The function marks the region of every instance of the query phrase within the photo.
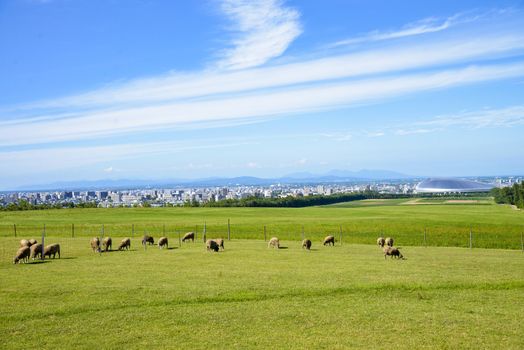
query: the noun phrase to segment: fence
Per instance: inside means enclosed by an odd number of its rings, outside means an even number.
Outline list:
[[[320,241],[327,235],[333,235],[340,244],[375,244],[377,237],[381,236],[385,237],[390,236],[395,238],[396,244],[408,246],[438,246],[509,249],[524,249],[524,229],[498,230],[492,228],[484,228],[474,225],[450,228],[445,226],[432,225],[408,228],[403,230],[397,228],[379,227],[363,229],[349,222],[344,224],[318,223],[311,225],[283,224],[267,224],[263,225],[243,224],[236,224],[228,220],[221,222],[217,221],[194,224],[151,223],[107,224],[22,224],[0,225],[0,237],[8,237],[20,239],[33,237],[38,238],[44,233],[48,236],[60,238],[95,237],[105,236],[139,238],[146,234],[158,238],[162,236],[168,237],[171,241],[175,241],[187,232],[195,232],[195,241],[203,241],[207,238],[242,239],[250,239],[267,240],[275,236],[282,240],[297,241],[308,238],[314,241]]]

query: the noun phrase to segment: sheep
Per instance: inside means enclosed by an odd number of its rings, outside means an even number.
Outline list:
[[[168,245],[168,238],[166,237],[162,237],[158,240],[158,245],[160,250],[161,249],[165,246],[167,249]]]
[[[221,249],[224,250],[224,240],[220,238],[218,238],[214,240]]]
[[[27,263],[29,259],[30,253],[30,247],[26,245],[19,248],[13,260],[13,264],[16,264],[22,261],[25,263]]]
[[[182,239],[182,242],[185,242],[187,240],[192,240],[190,241],[194,242],[195,235],[194,232],[189,232],[185,234]]]
[[[144,235],[142,239],[142,245],[146,246],[146,243],[149,243],[149,245],[153,245],[154,243],[154,238],[148,235]]]
[[[383,248],[384,256],[385,260],[387,255],[391,256],[391,258],[395,257],[398,259],[405,259],[401,253],[400,252],[398,248],[388,246]]]
[[[273,237],[269,240],[268,244],[268,248],[272,247],[275,248],[279,249],[280,248],[279,239],[277,237]]]
[[[390,247],[392,247],[394,243],[394,239],[390,237],[387,237],[385,240],[385,244]]]
[[[105,249],[106,253],[108,250],[112,250],[112,241],[111,237],[107,237],[103,239],[103,245]]]
[[[335,238],[336,237],[329,235],[327,236],[326,236],[323,242],[323,244],[324,246],[329,245],[333,245],[334,247],[335,243]]]
[[[384,247],[385,243],[385,239],[383,237],[379,237],[377,240],[377,245],[382,248]]]
[[[130,248],[131,242],[130,238],[126,238],[122,240],[118,247],[118,250],[122,250],[124,249],[129,250]]]
[[[93,237],[90,242],[91,247],[93,251],[93,252],[97,252],[100,253],[101,251],[100,245],[100,241],[98,237]]]
[[[30,248],[30,258],[33,260],[39,256],[42,257],[42,244],[36,243],[38,244],[33,244]]]
[[[219,246],[215,240],[212,240],[210,239],[206,241],[206,249],[207,251],[211,251],[218,252],[219,250]]]
[[[31,246],[30,242],[26,239],[22,239],[20,242],[20,248],[27,247],[25,246],[29,247]]]
[[[44,258],[47,256],[51,257],[52,254],[54,259],[57,253],[60,259],[60,245],[58,244],[52,244],[50,245],[49,245],[44,248]]]
[[[37,244],[37,240],[35,239],[30,239],[28,240],[31,246],[35,244]]]
[[[312,245],[312,241],[309,239],[304,239],[302,242],[302,246],[303,250],[305,248],[306,250],[310,250]]]

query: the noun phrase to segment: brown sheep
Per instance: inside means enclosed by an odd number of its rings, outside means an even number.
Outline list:
[[[39,256],[42,257],[42,244],[40,244],[36,243],[38,244],[33,244],[30,248],[31,253],[30,254],[30,258],[33,260]]]
[[[16,264],[22,261],[25,263],[27,263],[29,259],[30,253],[30,247],[28,246],[23,246],[19,248],[13,260],[13,263]]]
[[[91,247],[93,251],[93,252],[97,252],[100,253],[101,251],[100,245],[100,241],[98,237],[93,237],[90,242]]]
[[[220,238],[214,240],[221,249],[224,250],[224,240]]]
[[[279,249],[280,248],[279,239],[277,237],[273,237],[269,240],[268,244],[268,248],[272,247],[275,248]]]
[[[390,237],[387,237],[385,240],[385,244],[390,247],[392,247],[394,243],[394,239]]]
[[[399,248],[391,247],[388,246],[383,248],[384,256],[385,260],[387,255],[391,256],[391,258],[395,257],[398,259],[405,259],[398,249]]]
[[[130,248],[131,242],[130,238],[126,238],[122,240],[118,247],[118,250],[122,250],[124,249],[129,250]]]
[[[58,244],[52,244],[47,246],[44,249],[44,258],[47,256],[51,257],[52,254],[54,259],[57,253],[60,259],[60,245]]]
[[[158,240],[158,245],[160,250],[161,249],[165,246],[167,249],[168,245],[168,238],[166,237],[162,237]]]
[[[377,240],[377,245],[382,248],[384,247],[385,243],[385,239],[383,237],[379,237]]]
[[[192,240],[190,241],[194,242],[195,235],[194,232],[189,232],[185,234],[182,239],[182,242],[185,242],[187,240]]]
[[[103,245],[105,249],[106,252],[110,250],[112,250],[112,241],[111,237],[105,237],[103,240]]]
[[[331,235],[327,236],[326,236],[323,242],[323,243],[324,246],[329,245],[333,245],[334,247],[335,243],[335,237]]]
[[[28,240],[31,246],[35,244],[37,244],[37,240],[35,239],[30,239]]]
[[[31,246],[30,242],[26,239],[22,239],[20,242],[20,248],[28,246],[26,247],[29,247]]]
[[[152,245],[154,244],[154,239],[153,237],[148,235],[144,235],[142,239],[142,245],[146,246],[145,245],[147,244]]]
[[[215,240],[212,240],[210,239],[206,241],[206,249],[207,251],[211,251],[218,252],[219,250],[219,246]]]
[[[310,250],[312,245],[312,241],[309,239],[304,239],[302,243],[302,247],[303,249],[305,248],[306,250]]]

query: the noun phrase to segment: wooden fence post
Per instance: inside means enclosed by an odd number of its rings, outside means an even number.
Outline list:
[[[74,222],[72,225],[72,238],[74,238]]]
[[[264,241],[267,241],[266,226],[265,224],[264,227]]]

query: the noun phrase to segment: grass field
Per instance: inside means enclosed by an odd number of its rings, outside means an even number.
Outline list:
[[[48,237],[48,243],[59,242],[62,246],[62,259],[29,264],[16,265],[3,261],[0,265],[0,348],[5,349],[56,348],[61,349],[126,348],[130,349],[155,348],[324,349],[363,348],[523,349],[524,345],[522,316],[524,308],[524,255],[519,251],[428,247],[404,247],[403,252],[407,260],[385,260],[378,247],[371,245],[349,245],[324,247],[315,241],[311,252],[303,251],[297,241],[283,241],[285,249],[271,250],[261,240],[233,240],[226,243],[225,252],[207,254],[202,243],[190,243],[160,251],[155,245],[146,250],[139,246],[138,238],[133,239],[131,251],[96,254],[90,251],[88,238]],[[16,251],[18,239],[0,237],[0,245]]]
[[[358,201],[327,206],[302,208],[122,208],[100,209],[72,209],[14,212],[0,212],[0,237],[14,237],[14,224],[18,237],[40,237],[45,223],[47,235],[69,237],[84,237],[105,235],[138,237],[146,232],[156,237],[166,235],[174,240],[181,232],[196,231],[200,237],[206,222],[206,232],[211,236],[227,236],[227,223],[230,218],[231,237],[235,239],[264,239],[264,225],[267,237],[276,235],[282,239],[297,240],[302,239],[302,229],[306,236],[319,240],[328,234],[334,234],[339,240],[341,229],[343,241],[349,243],[373,244],[379,235],[392,236],[402,245],[418,246],[422,245],[468,247],[471,229],[473,247],[490,248],[521,249],[521,234],[524,229],[524,211],[514,210],[508,206],[496,205],[485,197],[477,199],[480,203],[439,203],[428,205],[406,205],[407,199]]]

